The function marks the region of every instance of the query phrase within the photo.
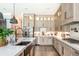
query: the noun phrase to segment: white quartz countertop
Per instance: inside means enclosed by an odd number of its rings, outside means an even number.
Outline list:
[[[0,47],[0,56],[17,56],[21,54],[19,53],[22,53],[27,47],[28,46],[29,46],[30,42],[29,44],[25,46],[18,46],[10,44],[9,44],[3,47]],[[18,39],[21,39],[17,41],[17,43],[23,41],[31,41],[31,42],[36,38],[25,38],[21,37]]]
[[[59,37],[54,36],[54,38],[55,38],[60,41],[67,45],[75,50],[79,52],[79,44],[74,43],[70,43],[64,40]]]
[[[16,46],[8,45],[4,47],[0,47],[0,56],[13,56],[18,55],[22,52],[23,52],[26,46]]]

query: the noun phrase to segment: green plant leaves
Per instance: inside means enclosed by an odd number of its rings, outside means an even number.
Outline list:
[[[14,32],[14,31],[10,29],[4,28],[1,27],[0,30],[0,37],[3,38],[7,36],[8,36]]]

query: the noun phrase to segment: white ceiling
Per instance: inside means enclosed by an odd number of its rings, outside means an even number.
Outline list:
[[[16,15],[21,15],[23,13],[32,13],[40,15],[40,14],[45,15],[53,15],[57,10],[60,5],[61,4],[55,3],[16,3],[15,6],[15,11]],[[13,4],[11,3],[0,3],[0,12],[5,13],[13,13]]]

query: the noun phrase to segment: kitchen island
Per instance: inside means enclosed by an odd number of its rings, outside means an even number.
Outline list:
[[[17,56],[24,55],[24,50],[28,48],[27,47],[31,44],[32,44],[35,39],[36,38],[28,38],[20,37],[16,43],[12,44],[9,43],[8,45],[1,47],[0,48],[0,56]],[[21,42],[22,42],[26,41],[24,42],[29,41],[31,42],[29,44],[20,46],[21,45],[15,45]]]

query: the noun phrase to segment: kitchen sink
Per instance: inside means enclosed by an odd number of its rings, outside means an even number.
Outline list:
[[[15,45],[26,45],[30,43],[31,42],[21,42],[17,44]]]
[[[28,45],[27,48],[25,48],[25,50],[24,50],[24,56],[30,55],[30,52],[32,48],[32,44],[29,44],[30,43],[30,41],[23,41],[16,44],[16,46],[25,46]],[[29,44],[29,45],[28,44]]]

